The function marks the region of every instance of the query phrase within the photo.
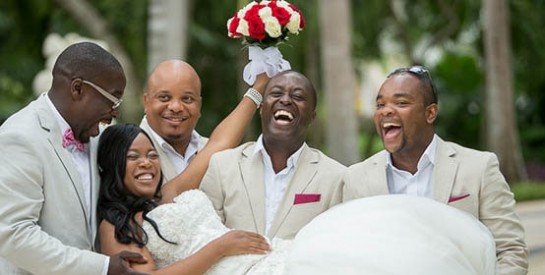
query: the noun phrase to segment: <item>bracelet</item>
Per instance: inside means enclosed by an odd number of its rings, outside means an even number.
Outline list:
[[[245,96],[252,100],[257,106],[257,108],[259,108],[263,100],[263,98],[261,94],[255,89],[250,87],[244,95]]]

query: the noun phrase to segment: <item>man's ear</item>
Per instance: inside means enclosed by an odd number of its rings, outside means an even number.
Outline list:
[[[142,100],[141,98],[142,102],[142,103],[144,107],[144,114],[146,114],[146,108],[148,100],[151,100],[148,97],[148,95],[146,91],[143,95]]]
[[[77,101],[81,99],[83,95],[83,86],[84,84],[82,79],[80,78],[74,78],[70,83],[70,92],[71,96],[74,101]]]
[[[437,103],[432,103],[426,107],[426,120],[428,124],[433,124],[435,121],[437,117],[438,113],[438,107]]]

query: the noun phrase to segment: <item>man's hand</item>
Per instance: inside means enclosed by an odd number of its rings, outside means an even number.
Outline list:
[[[131,269],[129,263],[132,262],[143,264],[147,262],[147,261],[141,254],[127,251],[123,251],[110,257],[108,269],[108,275],[146,275],[146,273],[137,272]]]

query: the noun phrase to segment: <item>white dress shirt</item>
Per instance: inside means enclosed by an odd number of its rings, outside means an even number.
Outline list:
[[[435,165],[435,155],[437,144],[437,137],[435,134],[432,140],[422,155],[417,165],[417,171],[414,175],[407,171],[401,170],[394,166],[391,159],[391,154],[388,154],[386,163],[388,187],[390,194],[405,194],[422,197],[432,198],[432,179],[433,169]]]
[[[173,164],[175,169],[178,174],[182,172],[188,166],[191,161],[196,155],[199,149],[199,144],[201,137],[196,130],[193,130],[191,134],[190,141],[184,155],[179,153],[167,142],[157,133],[150,127],[150,130],[153,137],[159,144],[165,152],[170,160]]]
[[[254,153],[262,153],[265,189],[265,235],[267,235],[274,219],[279,206],[283,199],[289,183],[295,172],[295,166],[302,152],[303,145],[288,158],[286,167],[278,173],[275,173],[270,157],[263,145],[262,135],[260,135],[256,142]]]

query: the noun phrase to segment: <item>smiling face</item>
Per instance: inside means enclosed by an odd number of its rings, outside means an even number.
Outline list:
[[[390,76],[383,84],[380,89],[376,99],[376,109],[374,115],[374,120],[378,134],[382,139],[385,149],[392,154],[405,154],[419,158],[432,139],[434,134],[434,129],[433,124],[436,118],[438,110],[437,104],[433,103],[426,106],[424,92],[425,87],[417,77],[407,73],[403,73]]]
[[[201,115],[201,84],[198,75],[190,65],[180,60],[169,60],[158,65],[150,76],[147,85],[146,93],[144,95],[144,103],[146,118],[151,128],[164,139],[178,150],[184,151],[190,140],[191,134],[195,127]]]
[[[142,133],[139,133],[130,146],[126,158],[126,166],[124,178],[124,184],[128,192],[136,196],[152,199],[156,191],[161,179],[159,154],[155,150],[149,138]]]
[[[270,144],[275,143],[280,143],[286,146],[292,144],[296,147],[301,146],[306,137],[306,132],[309,126],[316,116],[315,105],[316,107],[316,96],[309,80],[303,75],[293,71],[289,71],[277,75],[270,80],[265,89],[263,102],[261,110],[261,117],[263,136],[265,142]]]

